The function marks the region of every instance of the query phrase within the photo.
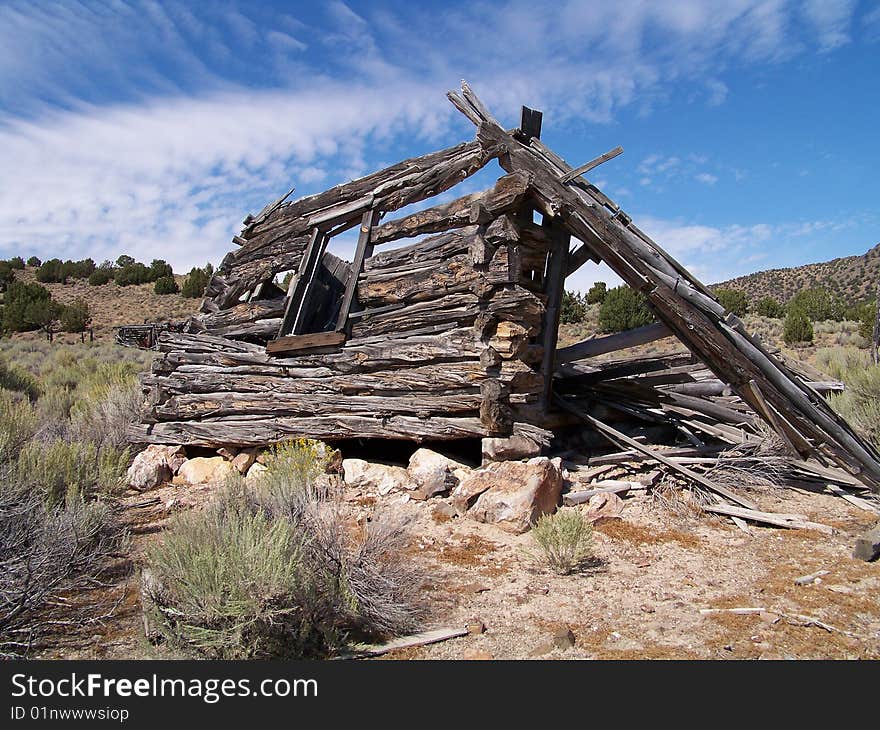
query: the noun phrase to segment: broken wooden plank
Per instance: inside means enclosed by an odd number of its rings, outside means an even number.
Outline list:
[[[623,153],[623,148],[619,146],[560,176],[559,182],[564,184],[576,178]]]
[[[351,270],[341,304],[336,326],[336,330],[340,332],[347,332],[349,315],[354,305],[358,279],[363,269],[365,260],[372,255],[373,247],[371,241],[371,233],[379,218],[379,211],[374,209],[364,212],[359,233],[359,238],[351,266]]]
[[[755,522],[792,529],[802,529],[815,530],[827,534],[833,534],[834,529],[830,526],[809,521],[806,515],[774,513],[764,512],[757,509],[747,509],[730,505],[716,504],[718,505],[706,505],[701,508],[708,512],[737,517]]]
[[[470,632],[465,628],[441,628],[427,631],[417,634],[393,639],[383,644],[357,644],[351,647],[354,656],[379,656],[390,652],[427,645],[465,636]]]
[[[563,504],[567,506],[572,506],[582,504],[589,501],[594,495],[605,493],[613,493],[617,494],[627,492],[631,490],[645,489],[649,486],[636,481],[608,480],[603,480],[590,489],[573,491],[563,495]]]
[[[556,363],[566,363],[637,346],[655,341],[673,335],[666,325],[661,322],[651,324],[603,337],[586,340],[557,350]]]
[[[853,496],[835,484],[826,484],[825,489],[830,492],[842,498],[851,504],[861,509],[875,514],[880,515],[880,507],[866,500]]]
[[[281,337],[267,343],[266,352],[272,354],[299,352],[305,352],[319,348],[336,347],[342,345],[346,339],[345,333],[333,331],[326,332],[296,335]]]
[[[374,200],[374,195],[370,194],[362,198],[354,201],[342,203],[317,212],[309,217],[306,224],[308,228],[320,226],[328,227],[343,221],[345,221],[371,207]]]
[[[293,276],[288,287],[286,308],[278,335],[280,338],[288,333],[299,334],[293,331],[296,323],[303,320],[301,314],[305,304],[306,295],[315,274],[326,243],[326,236],[318,227],[312,229],[310,240],[301,258],[297,273]]]
[[[673,461],[657,451],[639,443],[635,440],[595,418],[584,410],[574,405],[558,395],[555,400],[563,409],[567,410],[595,427],[613,442],[630,447],[663,464],[709,490],[727,498],[748,509],[756,509],[757,505],[750,500],[735,493],[730,490],[707,479],[684,466]]]
[[[540,138],[542,126],[542,121],[543,115],[541,111],[522,106],[521,109],[521,117],[519,129],[520,135],[523,140],[527,145],[532,138]]]

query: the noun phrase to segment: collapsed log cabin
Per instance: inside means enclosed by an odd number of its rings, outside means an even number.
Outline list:
[[[762,419],[799,458],[821,469],[836,465],[866,485],[880,486],[880,455],[828,406],[820,393],[766,347],[696,279],[634,224],[632,219],[583,175],[620,152],[619,148],[575,169],[541,142],[541,113],[524,107],[520,128],[506,131],[464,83],[449,99],[478,128],[475,140],[407,161],[323,192],[287,203],[288,194],[248,219],[209,284],[199,312],[181,333],[161,332],[152,373],[142,379],[147,401],[134,437],[139,442],[243,447],[269,444],[289,437],[427,440],[484,439],[484,447],[515,442],[538,451],[548,445],[556,429],[584,423],[625,447],[628,437],[596,420],[597,406],[651,421],[670,421],[693,442],[695,432],[729,441]],[[623,281],[644,294],[659,323],[643,329],[557,349],[558,326],[565,279],[589,260],[607,263]],[[589,358],[673,334],[688,350],[683,359],[589,365]],[[389,213],[442,194],[494,160],[506,171],[491,189],[388,220]],[[327,250],[333,238],[356,227],[359,236],[351,263]],[[286,290],[278,285],[278,276],[294,271]]]

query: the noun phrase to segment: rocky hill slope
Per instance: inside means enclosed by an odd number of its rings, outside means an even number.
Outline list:
[[[784,304],[800,290],[813,287],[824,287],[849,303],[858,303],[873,298],[880,283],[880,243],[863,254],[839,258],[830,261],[789,268],[765,270],[716,284],[720,287],[729,287],[744,291],[753,302],[765,297],[773,297]]]

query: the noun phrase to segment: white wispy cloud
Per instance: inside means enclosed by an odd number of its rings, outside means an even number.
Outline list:
[[[741,64],[775,62],[803,50],[793,27],[800,15],[793,4],[775,0],[734,0],[716,5],[692,0],[650,4],[641,0],[475,3],[427,13],[412,5],[390,11],[380,8],[359,11],[339,1],[326,6],[327,24],[313,27],[295,14],[267,17],[262,6],[234,3],[186,5],[176,2],[59,3],[50,7],[16,0],[0,6],[0,168],[0,250],[3,255],[35,252],[42,256],[113,258],[124,250],[141,258],[164,257],[180,269],[222,256],[243,215],[296,183],[301,191],[368,172],[380,157],[396,161],[402,135],[425,150],[469,136],[474,132],[449,106],[442,93],[466,76],[503,120],[514,121],[521,102],[546,110],[556,129],[573,119],[605,123],[626,106],[645,110],[664,101],[670,84],[690,80],[706,90],[706,104],[721,103],[729,91],[720,76]],[[687,167],[677,155],[643,161],[642,184]],[[839,30],[818,41],[823,49],[842,44],[849,19],[845,2],[823,20]],[[698,239],[701,232],[673,226],[664,231],[685,241]],[[522,58],[529,58],[530,74],[520,73]]]
[[[710,173],[703,172],[694,176],[697,181],[710,186],[714,185],[718,180],[717,176]]]
[[[826,52],[851,42],[849,33],[856,4],[855,0],[806,0],[803,7],[804,13],[808,21],[812,26],[818,38],[821,50]]]

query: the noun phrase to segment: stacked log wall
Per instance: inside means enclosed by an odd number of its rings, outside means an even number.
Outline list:
[[[524,234],[511,208],[521,204],[527,181],[517,180],[518,189],[487,220],[485,206],[474,222],[455,213],[457,201],[445,207],[454,227],[397,248],[380,247],[366,260],[355,289],[360,309],[351,315],[349,339],[333,351],[279,356],[267,355],[265,341],[275,336],[286,298],[231,303],[200,315],[189,332],[164,334],[159,343],[161,354],[142,381],[145,394],[144,414],[134,436],[142,442],[206,445],[262,445],[291,437],[338,439],[355,437],[427,440],[509,436],[517,423],[534,422],[545,381],[540,373],[541,351],[537,343],[546,310],[543,295],[522,278],[522,258],[539,260],[546,243],[536,231]],[[408,217],[376,228],[384,245],[402,237],[440,228],[433,208],[414,227]],[[272,250],[285,250],[284,267],[295,268],[304,249],[301,239],[274,242]],[[261,258],[245,261],[245,268],[270,272],[281,264]],[[227,281],[237,279],[236,267],[227,268]]]

